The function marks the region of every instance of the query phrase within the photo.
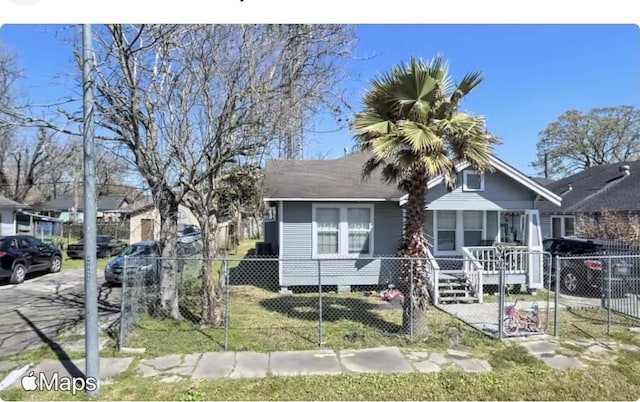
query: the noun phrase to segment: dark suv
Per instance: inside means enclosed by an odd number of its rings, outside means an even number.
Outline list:
[[[61,250],[56,246],[45,244],[35,237],[23,235],[16,235],[14,236],[6,236],[0,237],[0,279],[8,279],[13,284],[21,283],[25,280],[27,273],[40,271],[51,272],[59,272],[61,268]]]
[[[609,289],[608,277],[611,277],[611,286],[612,296],[619,297],[627,293],[631,287],[638,286],[639,275],[638,270],[638,252],[623,246],[615,246],[604,241],[575,238],[556,238],[543,240],[544,251],[550,253],[552,257],[573,257],[562,262],[560,277],[560,285],[562,293],[569,294],[586,293],[591,296],[603,296]],[[555,279],[557,270],[555,258],[553,259],[551,264],[545,263],[545,276],[550,274],[552,283]],[[608,274],[611,268],[611,275]]]

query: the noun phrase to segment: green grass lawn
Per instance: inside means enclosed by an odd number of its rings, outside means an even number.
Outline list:
[[[65,252],[63,251],[62,269],[84,269],[84,259],[72,259],[67,257]],[[104,270],[105,267],[108,261],[114,257],[110,258],[97,258],[96,265],[98,270]]]

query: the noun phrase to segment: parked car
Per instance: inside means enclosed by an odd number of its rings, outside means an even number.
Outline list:
[[[108,262],[105,267],[105,281],[108,286],[121,285],[124,278],[125,260],[126,262],[127,276],[132,279],[127,283],[134,284],[140,284],[159,283],[159,278],[161,266],[161,247],[158,241],[142,241],[133,244],[127,247],[117,256]],[[178,245],[177,254],[179,265],[179,269],[182,269],[185,258],[194,256],[191,243],[183,244],[179,242]]]
[[[0,237],[0,279],[9,279],[10,283],[16,284],[21,283],[25,280],[27,274],[34,272],[49,272],[54,273],[60,271],[62,266],[62,257],[61,250],[57,246],[46,244],[34,237],[23,235],[16,235],[14,236],[6,236]]]
[[[202,252],[203,247],[201,229],[194,225],[190,225],[178,224],[178,245],[179,249],[178,252],[180,255],[187,256],[198,254]]]
[[[105,269],[105,280],[108,286],[112,286],[122,284],[124,277],[125,259],[126,261],[126,268],[132,283],[140,281],[145,283],[152,282],[156,283],[159,279],[160,265],[160,247],[158,242],[152,241],[142,241],[131,245],[127,247],[117,256],[106,264]]]
[[[117,255],[127,247],[127,243],[117,239],[109,235],[99,235],[96,237],[97,257],[100,258],[109,258],[113,255]],[[67,256],[72,259],[84,258],[84,240],[80,240],[78,243],[69,245],[67,248]]]
[[[610,287],[613,297],[621,297],[640,284],[640,257],[635,256],[633,250],[616,247],[614,248],[605,241],[576,238],[556,238],[543,240],[544,251],[549,252],[552,257],[575,257],[562,264],[559,283],[562,293],[569,294],[586,293],[590,295],[604,296]],[[545,284],[551,275],[551,282],[555,284],[557,268],[555,265],[556,259],[552,258],[552,261],[545,261]],[[612,280],[609,285],[609,276]]]

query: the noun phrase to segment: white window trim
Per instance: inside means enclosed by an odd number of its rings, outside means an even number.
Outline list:
[[[337,258],[344,259],[355,259],[365,257],[372,257],[374,253],[374,214],[374,204],[354,203],[314,203],[312,206],[312,259],[333,259]],[[338,251],[338,254],[318,254],[317,249],[317,231],[316,210],[319,208],[335,208],[339,209]],[[352,254],[348,253],[348,242],[349,238],[348,233],[347,208],[368,208],[370,212],[369,253],[365,254]]]
[[[561,230],[560,228],[561,233],[559,237],[565,237],[566,235],[566,225],[565,223],[566,219],[572,219],[574,224],[574,232],[573,236],[575,236],[577,232],[576,227],[576,217],[572,215],[552,215],[550,218],[550,230],[552,238],[553,236],[553,219],[557,218],[560,219],[561,225]]]
[[[456,214],[456,226],[455,231],[456,235],[455,240],[456,246],[456,250],[438,250],[438,237],[437,214],[439,210],[433,210],[433,245],[434,255],[458,255],[462,253],[462,247],[464,247],[464,232],[465,232],[463,220],[464,214],[464,210],[455,210]],[[487,227],[486,216],[486,211],[483,211],[482,228],[482,239],[485,240]],[[479,210],[467,210],[470,211],[481,211]]]
[[[477,192],[484,191],[484,184],[485,180],[484,173],[471,170],[464,170],[463,173],[463,191],[473,192]],[[479,175],[480,177],[480,187],[479,189],[469,188],[467,185],[467,176],[469,175]]]

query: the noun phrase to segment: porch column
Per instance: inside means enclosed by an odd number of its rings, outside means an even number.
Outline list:
[[[542,237],[538,210],[533,209],[525,211],[525,238],[529,253],[528,258],[528,289],[538,289],[543,287],[543,258]]]

